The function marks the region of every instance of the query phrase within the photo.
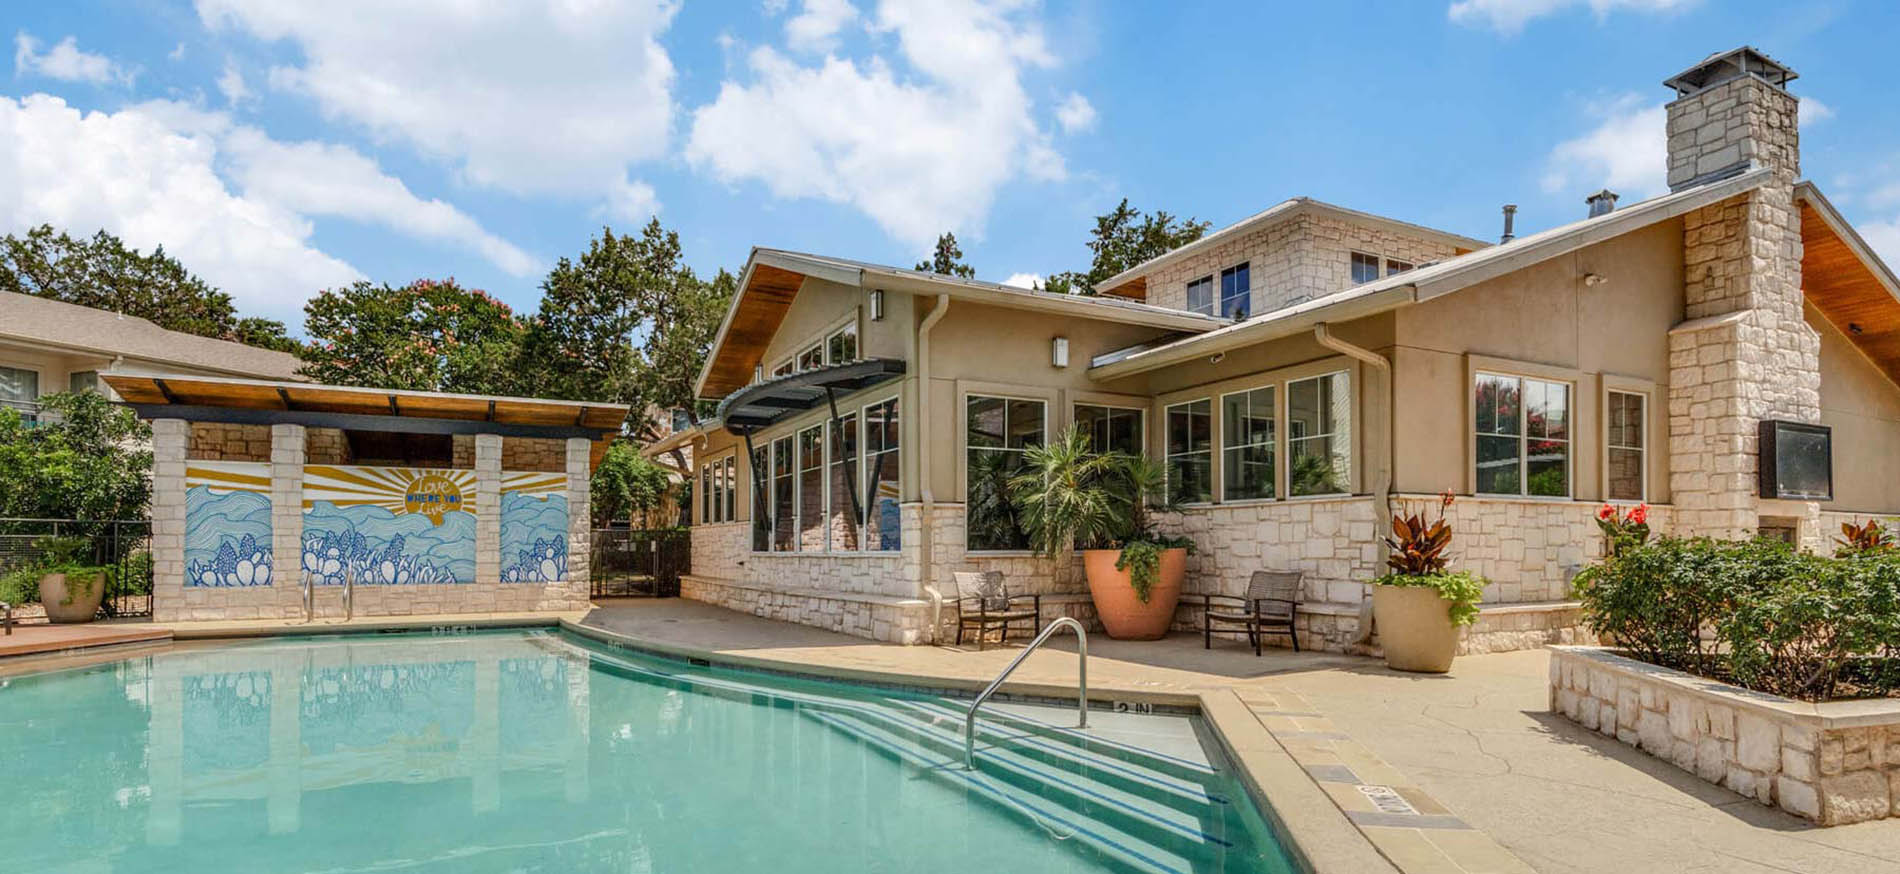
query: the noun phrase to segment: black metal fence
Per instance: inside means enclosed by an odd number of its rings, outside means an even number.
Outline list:
[[[151,527],[149,520],[88,520],[0,518],[0,577],[19,571],[31,572],[49,562],[67,539],[80,547],[74,559],[107,568],[106,588],[100,611],[102,617],[144,617],[152,614],[152,562],[150,549]],[[1,594],[0,600],[11,600]]]
[[[590,574],[592,597],[678,597],[680,575],[690,571],[691,543],[689,532],[684,529],[597,529],[592,530]]]

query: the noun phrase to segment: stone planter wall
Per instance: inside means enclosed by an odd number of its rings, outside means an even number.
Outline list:
[[[1549,680],[1550,708],[1585,727],[1616,739],[1743,796],[1825,826],[1900,816],[1900,700],[1846,701],[1814,704],[1751,691],[1637,661],[1595,647],[1553,647]]]

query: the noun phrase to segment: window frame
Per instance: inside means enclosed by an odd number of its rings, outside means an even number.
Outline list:
[[[1654,485],[1660,480],[1651,471],[1656,459],[1655,447],[1663,444],[1658,442],[1658,426],[1665,428],[1663,435],[1666,441],[1666,420],[1656,414],[1659,392],[1657,384],[1648,380],[1605,373],[1600,376],[1599,404],[1598,445],[1600,449],[1598,490],[1606,503],[1629,503],[1648,502],[1655,497]],[[1609,402],[1611,393],[1633,394],[1642,397],[1644,418],[1640,431],[1643,442],[1641,499],[1634,501],[1610,497],[1609,424]]]
[[[1192,507],[1209,506],[1220,502],[1220,480],[1222,473],[1219,463],[1220,448],[1219,433],[1221,422],[1213,400],[1214,394],[1208,393],[1163,404],[1159,425],[1161,432],[1161,457],[1163,466],[1165,495],[1172,503],[1174,498],[1171,471],[1174,458],[1180,456],[1198,455],[1200,451],[1173,452],[1168,440],[1169,423],[1168,418],[1174,408],[1203,403],[1208,404],[1209,434],[1208,448],[1204,451],[1209,455],[1208,467],[1209,471],[1208,496],[1206,500],[1174,502],[1181,506]]]
[[[1377,281],[1385,276],[1384,270],[1385,258],[1381,255],[1357,249],[1348,249],[1348,268],[1349,288]],[[1368,259],[1373,270],[1373,276],[1368,279],[1357,279],[1355,273],[1357,259]]]
[[[1415,262],[1394,258],[1387,256],[1384,260],[1384,276],[1388,277],[1393,276],[1416,269],[1417,265]]]
[[[970,453],[968,421],[969,400],[973,397],[1040,403],[1042,407],[1042,440],[1046,443],[1055,424],[1053,416],[1058,407],[1058,395],[1055,390],[1020,385],[959,381],[957,393],[958,402],[957,455],[958,498],[964,503],[965,525],[965,554],[979,556],[1024,556],[1033,554],[1033,550],[1026,548],[974,549],[969,546],[968,531],[969,509],[969,459]],[[1019,450],[1004,449],[1000,451],[1023,452]],[[987,451],[996,447],[981,447]]]
[[[1184,307],[1187,311],[1212,316],[1217,310],[1218,293],[1215,283],[1215,274],[1211,273],[1185,282]],[[1194,302],[1194,291],[1197,286],[1204,286],[1207,290],[1207,299],[1203,307],[1197,307]]]
[[[1576,475],[1580,448],[1579,434],[1578,375],[1549,368],[1518,366],[1493,360],[1478,360],[1473,358],[1466,381],[1466,432],[1468,436],[1467,492],[1475,497],[1556,502],[1575,501],[1577,493]],[[1483,377],[1517,380],[1518,386],[1517,434],[1513,435],[1496,434],[1491,436],[1514,437],[1518,442],[1518,493],[1485,492],[1478,489],[1477,463],[1478,459],[1477,400],[1478,380]],[[1565,386],[1566,390],[1566,437],[1561,440],[1566,446],[1565,494],[1560,495],[1536,495],[1529,492],[1529,443],[1534,439],[1528,433],[1529,404],[1524,402],[1526,381]],[[1606,475],[1599,464],[1600,477]]]
[[[903,456],[905,445],[902,426],[906,416],[901,391],[883,394],[857,404],[857,456],[854,460],[858,473],[857,487],[867,494],[870,490],[869,476],[871,471],[869,444],[869,410],[887,403],[895,403],[898,423],[898,441],[895,449],[879,451],[897,453],[898,461],[893,478],[897,485],[900,518],[899,545],[896,550],[871,549],[872,522],[868,518],[860,519],[859,550],[833,551],[839,555],[885,556],[900,555],[904,547],[901,521],[904,482],[903,471]],[[874,507],[867,505],[861,509],[868,515]]]
[[[777,524],[770,511],[776,507],[778,481],[772,474],[776,469],[775,455],[782,442],[789,440],[792,460],[791,481],[793,493],[792,549],[774,549],[773,528],[767,528],[767,550],[751,548],[753,541],[748,540],[748,554],[764,556],[776,555],[893,557],[902,553],[901,538],[898,550],[840,549],[832,541],[829,526],[832,498],[829,478],[836,459],[836,424],[825,411],[778,423],[753,437],[755,447],[764,457],[766,471],[763,494],[749,497],[748,531],[763,518]],[[798,513],[802,472],[798,468],[799,435],[816,428],[821,428],[822,458],[820,483],[825,492],[821,505],[827,531],[823,550],[798,549],[802,520]],[[870,409],[894,401],[898,404],[898,465],[891,478],[898,484],[900,512],[904,479],[903,462],[903,392],[888,390],[868,395],[863,401],[852,397],[839,398],[840,412],[855,419],[852,425],[857,447],[851,466],[857,489],[867,489],[867,414]],[[858,519],[861,544],[869,544],[870,523]],[[749,478],[745,488],[755,488]]]
[[[1290,376],[1280,381],[1282,397],[1279,401],[1281,413],[1279,432],[1283,441],[1283,455],[1276,467],[1284,469],[1285,494],[1288,499],[1312,499],[1352,496],[1357,479],[1359,436],[1357,432],[1357,382],[1352,367],[1340,367],[1300,376]],[[1327,436],[1339,441],[1342,435],[1335,424],[1334,430],[1320,434],[1304,434],[1297,438],[1293,434],[1291,409],[1292,397],[1292,386],[1298,383],[1328,379],[1336,376],[1344,378],[1346,389],[1347,427],[1345,433],[1347,466],[1343,491],[1296,495],[1292,491],[1293,444],[1295,440],[1312,440]]]
[[[1220,503],[1242,504],[1269,503],[1283,500],[1289,496],[1281,483],[1283,479],[1283,443],[1288,438],[1282,426],[1286,380],[1270,380],[1219,393],[1216,416],[1215,449],[1219,459],[1217,468],[1219,480],[1216,484],[1215,499]],[[1226,430],[1226,400],[1230,397],[1250,394],[1262,390],[1270,390],[1273,396],[1270,403],[1273,438],[1268,444],[1272,458],[1273,480],[1268,497],[1229,497],[1226,492],[1226,454],[1229,448],[1225,438]],[[1243,448],[1262,445],[1256,442],[1233,448]]]
[[[1365,387],[1365,365],[1345,355],[1334,355],[1324,358],[1233,377],[1160,394],[1154,398],[1149,445],[1166,463],[1166,410],[1170,407],[1208,397],[1212,399],[1214,465],[1211,500],[1208,505],[1249,505],[1281,502],[1328,501],[1365,494],[1365,459],[1367,431],[1361,420],[1366,414],[1360,399]],[[1351,432],[1347,444],[1351,466],[1344,484],[1350,491],[1320,495],[1290,495],[1290,431],[1288,427],[1288,385],[1302,380],[1341,373],[1346,375]],[[1275,388],[1275,498],[1229,498],[1225,492],[1225,416],[1219,401],[1226,396],[1271,386]]]
[[[1146,398],[1131,396],[1114,396],[1086,393],[1070,393],[1067,424],[1072,427],[1079,427],[1078,409],[1084,407],[1109,410],[1115,412],[1127,412],[1136,414],[1141,453],[1145,455],[1150,444],[1149,423],[1149,406]],[[1101,447],[1091,447],[1099,451]]]
[[[1219,270],[1219,282],[1215,291],[1213,313],[1222,318],[1238,321],[1251,317],[1251,275],[1250,260],[1244,260]],[[1228,304],[1231,299],[1228,288],[1228,277],[1240,275],[1240,271],[1246,271],[1247,287],[1237,291],[1237,297],[1240,302],[1237,313],[1230,313]]]

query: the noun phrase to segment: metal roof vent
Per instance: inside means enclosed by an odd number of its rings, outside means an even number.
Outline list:
[[[1751,46],[1743,47],[1710,55],[1694,66],[1665,81],[1664,85],[1674,90],[1679,98],[1689,96],[1742,76],[1752,76],[1784,90],[1789,82],[1799,77],[1794,71]]]
[[[1500,239],[1500,244],[1509,243],[1515,238],[1514,229],[1514,218],[1518,206],[1514,204],[1507,204],[1502,207],[1504,220],[1503,232]]]
[[[1620,195],[1605,188],[1585,199],[1588,206],[1588,218],[1596,218],[1608,214],[1614,210]]]

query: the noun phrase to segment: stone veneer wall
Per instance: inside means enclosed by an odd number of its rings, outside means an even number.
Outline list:
[[[558,439],[539,438],[501,437],[501,468],[513,472],[564,472],[566,468],[562,441]],[[452,466],[459,469],[471,469],[475,467],[475,435],[453,435],[452,440]]]
[[[1163,266],[1147,275],[1148,301],[1159,306],[1186,309],[1186,283],[1227,268],[1243,261],[1249,262],[1253,313],[1257,315],[1351,288],[1350,251],[1358,251],[1417,264],[1452,257],[1455,247],[1384,228],[1357,224],[1317,211],[1300,210],[1284,219],[1214,243],[1181,260]],[[1218,280],[1214,299],[1218,303]]]
[[[1823,825],[1837,825],[1900,815],[1900,703],[1863,701],[1810,704],[1744,690],[1590,648],[1554,648],[1550,664],[1549,707],[1580,725],[1634,747],[1741,795]]]
[[[190,423],[187,453],[188,460],[210,460],[264,462],[270,460],[272,439],[270,426],[196,422]]]

